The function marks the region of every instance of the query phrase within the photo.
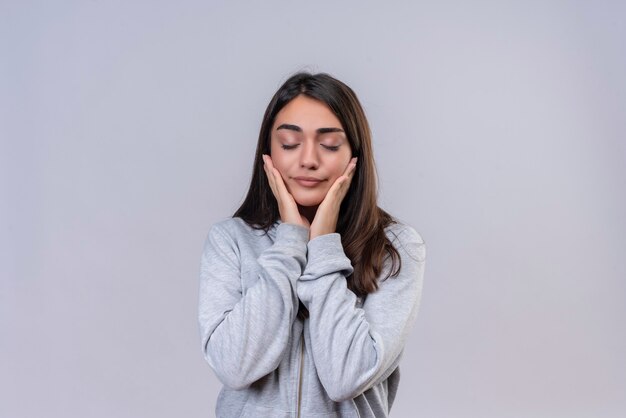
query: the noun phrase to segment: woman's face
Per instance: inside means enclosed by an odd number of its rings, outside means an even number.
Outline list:
[[[351,147],[340,122],[331,110],[322,102],[303,95],[299,95],[282,108],[276,116],[271,132],[271,157],[274,165],[280,173],[288,190],[300,206],[319,206],[336,179],[344,173],[352,156]]]

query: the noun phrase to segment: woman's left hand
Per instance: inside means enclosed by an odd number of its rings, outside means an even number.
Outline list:
[[[318,236],[335,232],[341,203],[347,192],[354,175],[357,159],[357,157],[352,158],[342,176],[337,178],[327,193],[323,201],[320,203],[310,227],[310,241]]]

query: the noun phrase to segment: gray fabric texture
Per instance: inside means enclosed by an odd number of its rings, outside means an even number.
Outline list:
[[[223,385],[216,404],[216,416],[220,418],[255,417],[388,417],[394,400],[400,379],[399,363],[407,336],[415,322],[421,296],[425,259],[425,243],[413,228],[399,223],[390,225],[385,231],[401,255],[401,269],[398,276],[379,281],[379,289],[362,300],[347,288],[346,276],[352,273],[351,261],[345,256],[339,233],[323,235],[308,241],[308,230],[301,226],[277,222],[267,233],[252,228],[239,218],[230,218],[213,225],[207,235],[201,259],[199,294],[199,324],[203,355]],[[308,309],[310,317],[303,321],[296,317],[300,299]],[[381,277],[391,268],[387,263]]]

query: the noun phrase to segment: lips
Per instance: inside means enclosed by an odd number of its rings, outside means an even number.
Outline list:
[[[300,185],[304,187],[314,187],[323,182],[323,180],[318,178],[302,176],[298,176],[300,177],[294,177],[294,180]]]

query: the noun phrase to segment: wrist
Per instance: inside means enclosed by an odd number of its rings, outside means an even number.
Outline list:
[[[331,234],[336,232],[336,226],[334,225],[327,225],[323,227],[317,227],[311,226],[310,233],[310,240],[323,235]]]

